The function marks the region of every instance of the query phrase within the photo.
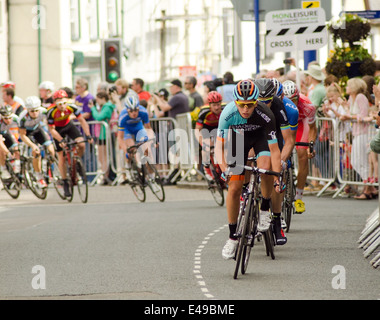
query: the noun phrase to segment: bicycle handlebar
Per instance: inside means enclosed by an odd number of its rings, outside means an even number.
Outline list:
[[[314,149],[314,141],[310,141],[312,142],[297,142],[296,141],[295,146],[305,146],[309,147],[310,154],[311,153],[313,153]]]
[[[128,149],[127,147],[127,153],[131,153],[133,150],[138,148],[142,145],[148,142],[155,140],[155,138],[154,138],[141,142],[140,142],[134,145],[129,147]]]

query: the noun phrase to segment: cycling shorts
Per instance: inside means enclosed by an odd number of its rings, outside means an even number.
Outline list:
[[[135,139],[136,142],[142,142],[148,140],[148,136],[147,132],[145,128],[139,128],[136,130],[124,128],[124,140],[129,139]]]
[[[78,128],[74,125],[72,121],[70,121],[66,126],[62,127],[55,127],[55,128],[57,131],[63,138],[68,137],[73,140],[74,140],[82,136]],[[59,140],[58,142],[55,138],[54,140],[55,146],[56,147],[56,151],[59,152],[63,150],[59,145]]]
[[[15,137],[10,133],[6,132],[7,133],[2,133],[2,135],[4,139],[4,143],[6,147],[10,150],[18,146],[18,143]]]
[[[53,143],[49,136],[47,132],[41,127],[39,127],[39,128],[33,131],[27,131],[27,136],[30,137],[34,138],[34,139],[38,144],[48,146]]]
[[[267,138],[267,134],[264,128],[251,132],[244,132],[244,149],[242,158],[239,157],[240,149],[242,149],[241,140],[241,136],[233,130],[234,134],[232,134],[231,145],[232,149],[227,153],[232,156],[236,159],[226,159],[229,166],[233,176],[233,180],[240,180],[241,178],[235,176],[244,176],[245,172],[244,168],[240,167],[246,165],[249,153],[249,151],[253,148],[257,159],[262,156],[270,156],[270,151],[268,142]]]
[[[304,119],[298,122],[298,128],[296,136],[296,142],[302,142],[307,143],[310,141],[308,140],[309,134],[309,127],[308,120],[309,119],[305,118]],[[308,147],[306,146],[296,146],[297,149],[308,149]]]

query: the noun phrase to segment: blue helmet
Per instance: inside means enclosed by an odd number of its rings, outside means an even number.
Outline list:
[[[135,111],[139,109],[139,101],[136,97],[132,96],[128,97],[127,97],[124,104],[127,109],[131,111]]]
[[[272,81],[277,89],[276,95],[278,96],[276,97],[281,97],[281,96],[283,93],[283,86],[282,84],[278,79],[274,78],[273,77]]]
[[[252,80],[248,79],[247,80],[243,80],[239,82],[238,83],[235,87],[233,93],[234,99],[237,100],[249,101],[250,100],[256,100],[259,96],[259,91],[257,87]]]

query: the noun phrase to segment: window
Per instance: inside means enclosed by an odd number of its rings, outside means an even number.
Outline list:
[[[74,42],[75,41],[79,40],[81,35],[80,32],[80,1],[78,0],[70,0],[70,10],[71,34],[71,38]]]
[[[89,36],[91,41],[95,41],[99,39],[99,0],[90,0],[88,1],[87,10],[87,16],[89,27]]]
[[[109,35],[110,37],[114,37],[118,36],[118,15],[117,10],[118,12],[117,0],[107,0],[107,11],[108,27]]]
[[[224,56],[231,59],[235,62],[240,62],[242,57],[241,34],[241,22],[233,8],[223,8],[223,23],[224,45]]]

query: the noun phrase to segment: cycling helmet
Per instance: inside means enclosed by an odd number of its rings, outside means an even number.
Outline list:
[[[259,95],[259,90],[251,79],[246,79],[248,80],[243,80],[239,82],[238,83],[235,87],[233,93],[234,99],[237,100],[249,101],[250,100],[257,100],[257,99]]]
[[[294,82],[290,80],[286,80],[283,84],[283,89],[285,96],[287,96],[289,99],[298,98],[299,94],[298,88]]]
[[[53,92],[54,90],[54,83],[50,81],[43,81],[45,82],[41,82],[40,86],[39,84],[39,89],[51,90],[49,91]]]
[[[25,105],[26,109],[37,109],[37,108],[41,107],[41,101],[39,97],[35,96],[30,96],[25,99]]]
[[[261,78],[263,79],[259,79],[255,80],[255,83],[258,88],[259,92],[259,98],[257,99],[264,101],[271,101],[276,93],[276,88],[271,80],[266,78]]]
[[[126,108],[130,111],[135,111],[139,109],[139,101],[136,97],[132,96],[131,97],[127,97],[124,104]]]
[[[277,97],[281,97],[281,96],[283,93],[283,86],[281,82],[277,79],[276,78],[272,78],[272,82],[273,82],[275,87],[277,91],[276,92]]]
[[[66,92],[67,91],[61,90],[56,91],[53,95],[53,99],[56,100],[66,98],[68,98],[68,96]]]
[[[13,114],[13,110],[11,106],[9,105],[5,105],[0,107],[0,115],[4,117],[9,117]]]
[[[208,93],[208,102],[211,103],[218,103],[222,101],[222,96],[219,92],[215,91],[212,91]]]

